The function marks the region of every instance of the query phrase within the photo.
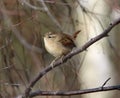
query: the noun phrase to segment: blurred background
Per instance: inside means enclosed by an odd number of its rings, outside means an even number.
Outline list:
[[[50,64],[54,58],[53,56],[48,53],[45,49],[43,40],[44,34],[50,31],[53,32],[63,32],[70,35],[79,30],[81,30],[75,41],[76,46],[79,48],[92,38],[103,32],[108,26],[112,22],[116,19],[120,17],[120,0],[0,0],[0,61],[0,98],[13,98],[18,96],[23,93],[29,82],[42,70]],[[120,35],[119,31],[120,29],[120,25],[118,25],[110,32],[108,37],[101,40],[97,42],[91,46],[85,51],[75,56],[70,59],[64,64],[52,70],[48,73],[41,79],[37,82],[32,91],[39,89],[41,90],[52,91],[67,90],[65,91],[84,89],[90,88],[99,87],[109,78],[111,78],[105,86],[111,85],[115,85],[120,84],[120,78],[119,80],[120,70]],[[91,94],[71,96],[39,96],[35,98],[95,98],[119,98],[120,92],[118,91],[111,91],[107,92],[97,93]]]

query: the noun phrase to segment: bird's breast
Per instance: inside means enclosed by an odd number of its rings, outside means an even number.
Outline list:
[[[60,42],[49,40],[49,41],[45,39],[44,38],[45,46],[46,50],[52,55],[55,57],[58,57],[64,54],[67,54],[70,50],[62,45]]]

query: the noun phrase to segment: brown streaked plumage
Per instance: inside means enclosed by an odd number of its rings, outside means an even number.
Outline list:
[[[71,36],[63,33],[59,33],[49,32],[47,34],[46,32],[44,39],[45,47],[48,52],[55,57],[60,57],[67,54],[68,53],[72,50],[75,46],[73,39]]]

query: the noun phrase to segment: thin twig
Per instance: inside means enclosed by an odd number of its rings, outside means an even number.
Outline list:
[[[32,78],[32,80],[29,84],[25,91],[25,96],[28,97],[30,92],[32,89],[32,88],[36,83],[39,79],[40,79],[46,74],[54,68],[67,61],[68,59],[77,54],[84,51],[90,46],[99,40],[103,38],[108,36],[108,33],[110,33],[111,29],[116,26],[116,25],[120,23],[120,18],[116,20],[112,23],[109,24],[111,25],[107,26],[109,27],[105,29],[102,33],[97,36],[93,38],[81,47],[72,51],[68,54],[62,58],[62,60],[63,58],[62,63],[60,59],[53,64],[53,66],[48,65],[50,66],[48,66],[44,69],[38,73],[38,76],[37,74],[33,80]]]
[[[103,88],[111,78],[109,78],[103,83],[102,88]]]
[[[35,10],[45,11],[44,8],[37,7],[30,4],[28,1],[24,0],[19,0],[20,3],[21,1],[22,6],[24,4],[31,8]]]
[[[4,10],[1,10],[3,17],[4,15],[4,20],[7,20],[7,24],[9,28],[10,27],[12,31],[17,38],[23,46],[27,49],[31,51],[35,51],[39,53],[42,53],[44,51],[42,49],[32,45],[28,43],[25,39],[15,27],[12,22],[8,15],[5,13],[4,14]],[[2,5],[5,10],[4,4]]]
[[[52,15],[44,1],[45,0],[37,0],[40,1],[44,9],[48,15],[58,28],[63,32],[63,30],[61,26],[54,16]]]

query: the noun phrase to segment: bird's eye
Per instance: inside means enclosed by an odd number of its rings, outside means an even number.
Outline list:
[[[48,35],[48,38],[56,38],[56,35],[55,34],[52,34]]]
[[[52,38],[49,34],[48,38]]]

